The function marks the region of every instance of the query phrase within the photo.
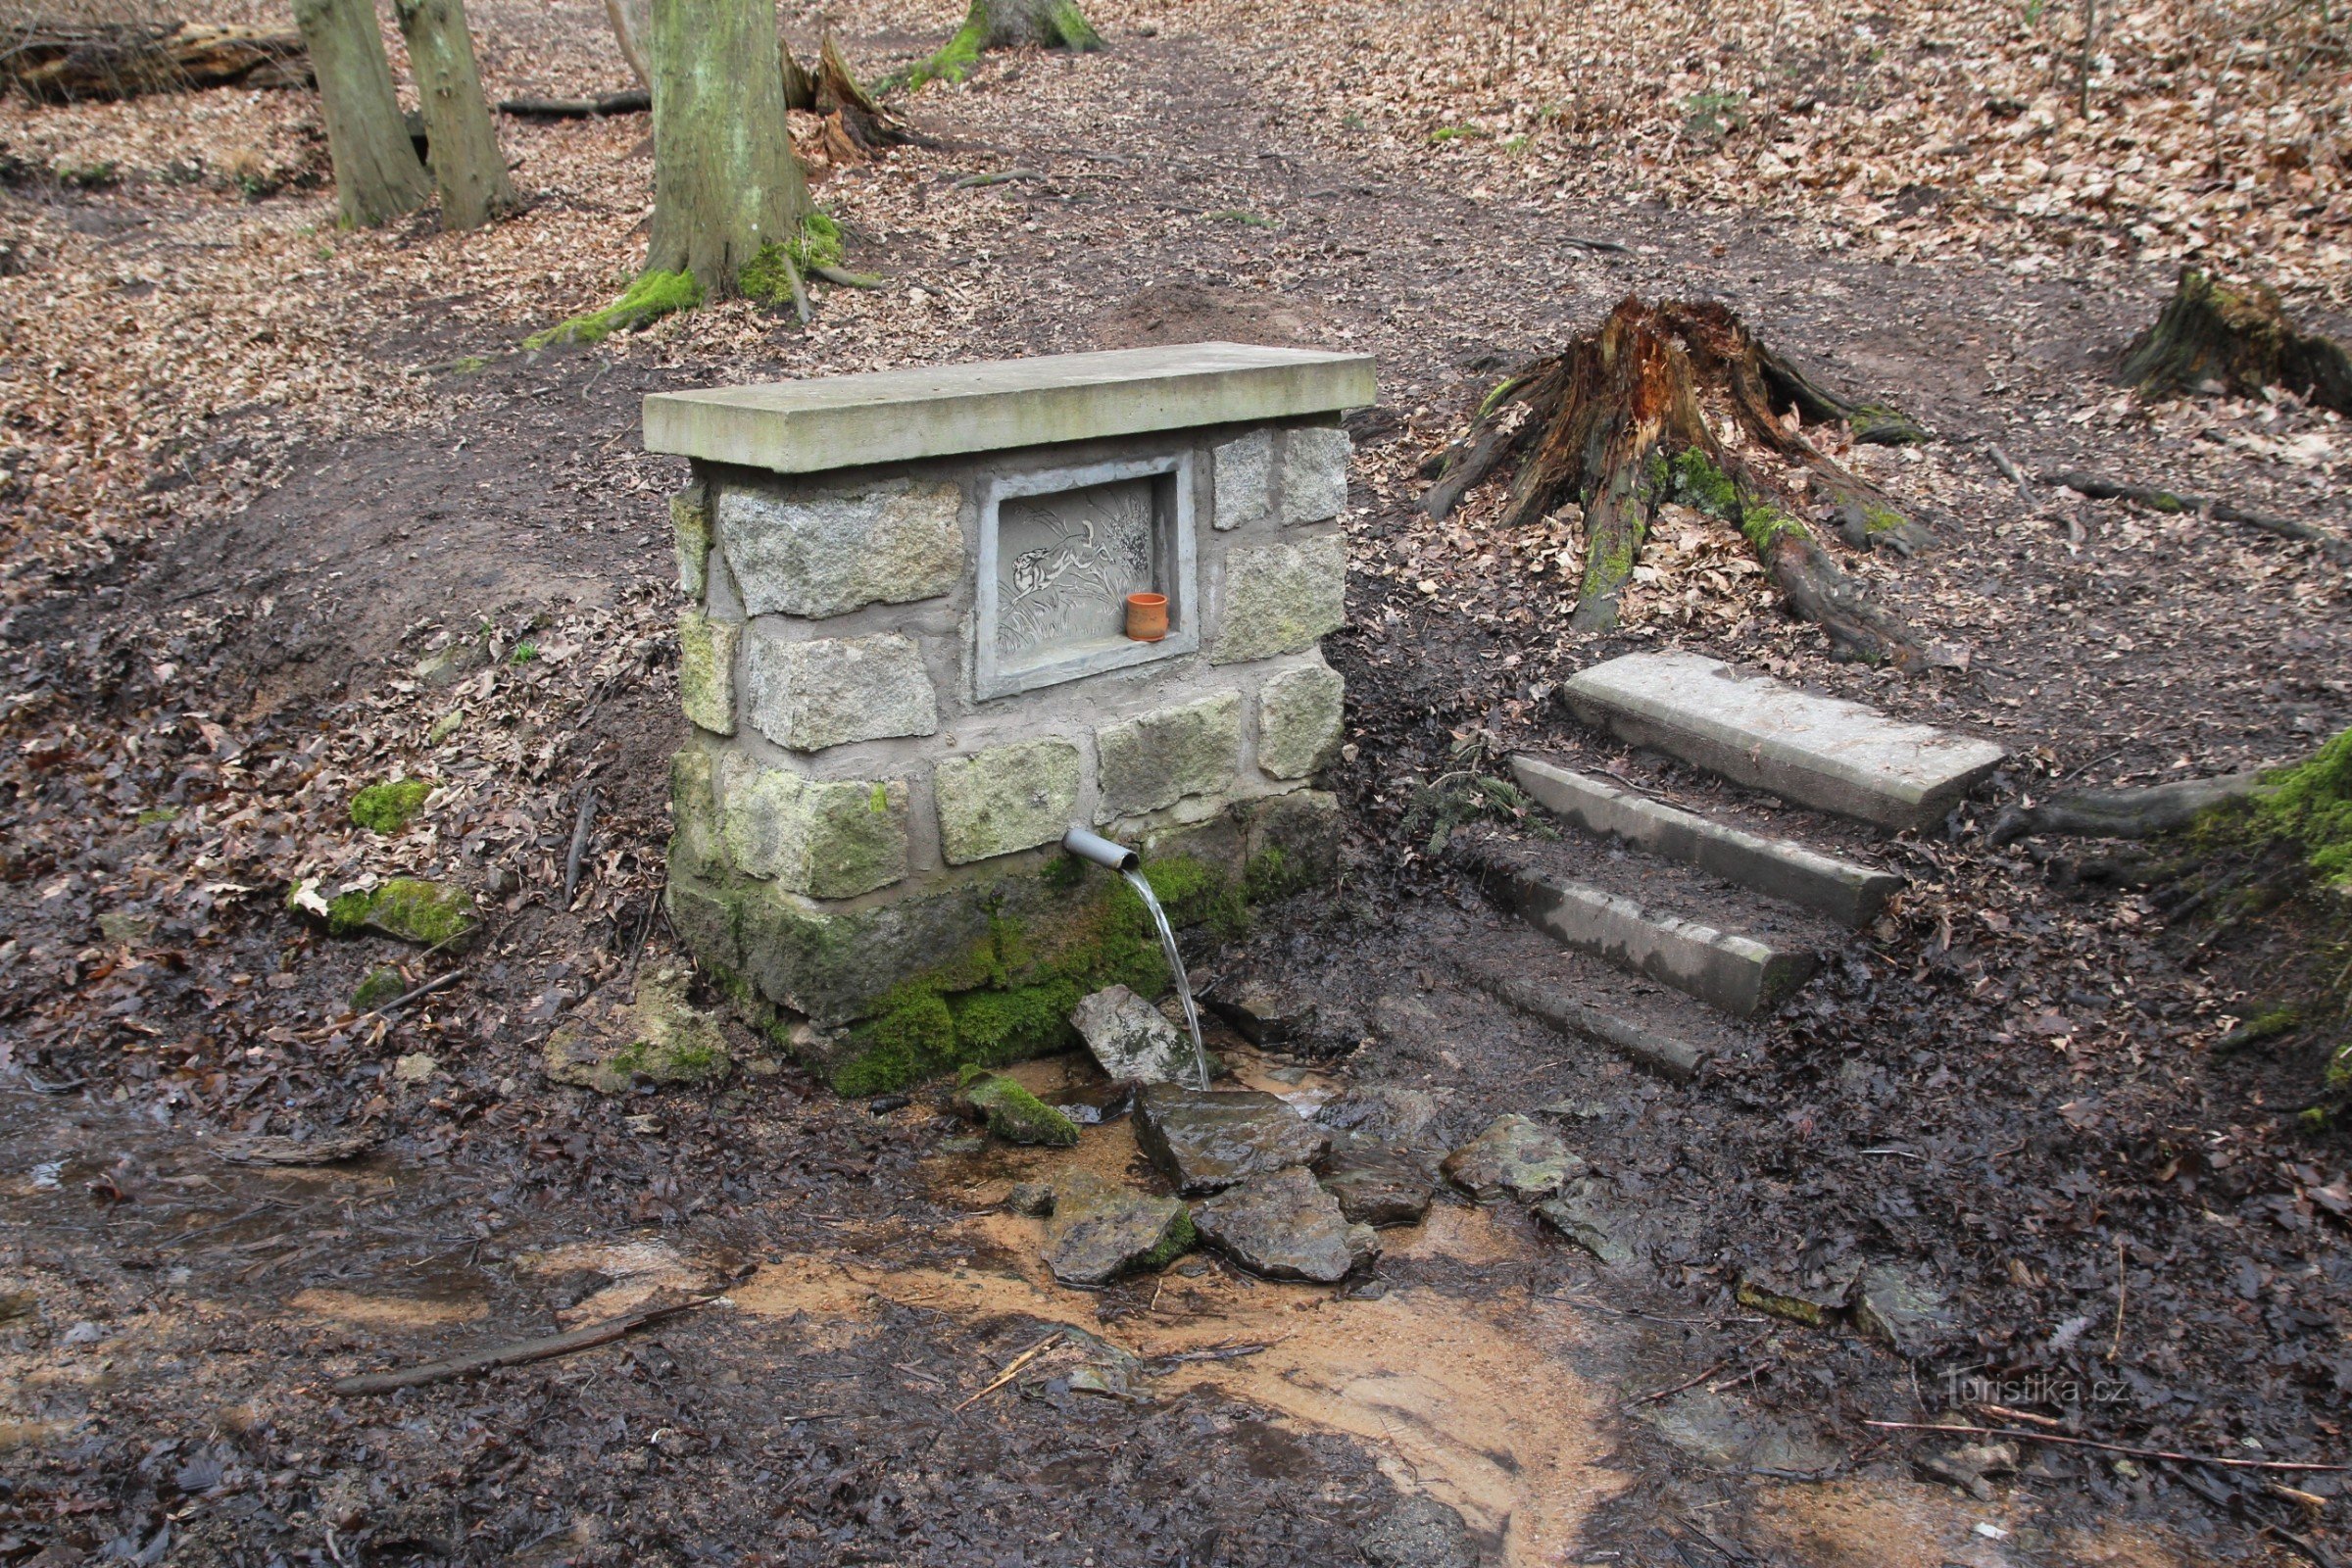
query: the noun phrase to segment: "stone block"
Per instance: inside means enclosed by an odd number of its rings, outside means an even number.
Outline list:
[[[715,620],[696,609],[683,612],[679,625],[679,677],[681,706],[687,718],[700,729],[722,735],[733,735],[736,730],[734,664],[743,627],[737,623]]]
[[[960,485],[900,480],[841,495],[785,496],[730,484],[721,491],[714,510],[718,540],[741,592],[747,614],[783,613],[813,617],[834,616],[874,603],[906,603],[950,593],[962,580],[965,564]]]
[[[1220,621],[1208,660],[1220,664],[1302,652],[1315,646],[1321,637],[1345,624],[1346,556],[1342,539],[1332,536],[1289,544],[1234,549],[1226,557]]]
[[[1817,694],[1694,654],[1671,652],[1623,656],[1589,667],[1567,681],[1563,694],[1578,717],[1634,745],[1653,747],[1790,803],[1897,829],[1931,829],[2006,756],[2003,747],[1975,737],[1898,720],[1858,703]]]
[[[720,836],[728,859],[741,874],[771,881],[784,890],[817,898],[847,898],[894,883],[906,875],[908,791],[905,780],[820,781],[731,756],[719,766]]]
[[[1213,528],[1227,530],[1266,519],[1272,512],[1273,470],[1273,432],[1261,428],[1213,448]]]
[[[1287,779],[1305,778],[1324,767],[1336,752],[1342,737],[1344,682],[1338,673],[1319,662],[1314,664],[1283,672],[1266,680],[1259,693],[1258,766],[1272,777]]]
[[[998,747],[940,762],[933,778],[945,859],[959,865],[1057,841],[1074,820],[1083,760],[1078,747],[1063,741],[1046,740]]]
[[[1208,795],[1231,788],[1239,767],[1240,694],[1228,692],[1104,726],[1097,732],[1100,823],[1160,809],[1190,796]]]
[[[1333,880],[1338,874],[1342,819],[1336,797],[1325,791],[1299,790],[1261,802],[1254,809],[1245,843],[1245,894],[1253,901],[1277,899]]]
[[[751,724],[777,744],[806,752],[859,740],[933,734],[939,728],[935,694],[915,642],[899,632],[858,638],[794,640],[755,623],[747,652],[747,699]]]
[[[1318,426],[1294,428],[1285,433],[1280,501],[1282,518],[1286,525],[1323,521],[1338,516],[1346,507],[1351,443],[1344,428]]]
[[[673,827],[668,856],[672,867],[687,876],[709,878],[722,873],[723,859],[717,834],[717,816],[710,754],[691,746],[674,755],[670,766],[670,799]]]
[[[681,591],[693,599],[702,600],[707,592],[709,559],[712,538],[706,484],[698,479],[669,496],[669,507],[675,540],[675,551]]]

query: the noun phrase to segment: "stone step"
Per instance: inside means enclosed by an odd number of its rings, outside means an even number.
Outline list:
[[[1785,839],[1769,839],[1649,799],[1606,781],[1523,754],[1509,760],[1519,786],[1540,805],[1580,829],[1617,839],[1652,855],[1699,869],[1742,887],[1808,908],[1855,929],[1870,923],[1904,882],[1900,876],[1823,854]]]
[[[1992,742],[1899,720],[1860,704],[1802,691],[1771,677],[1741,673],[1729,664],[1694,654],[1668,652],[1624,656],[1587,668],[1566,682],[1563,694],[1578,718],[1635,745],[1654,747],[1739,783],[1764,790],[1796,805],[1897,829],[1932,827],[2007,754]]]
[[[1566,945],[1676,989],[1738,1018],[1767,1010],[1812,974],[1820,959],[1811,945],[1723,929],[1654,908],[1603,886],[1509,852],[1478,855],[1490,896],[1532,925]]]
[[[1596,957],[1552,946],[1534,932],[1522,935],[1532,951],[1518,947],[1507,938],[1453,955],[1453,966],[1466,982],[1558,1033],[1597,1043],[1642,1068],[1677,1082],[1690,1082],[1710,1062],[1737,1048],[1720,1018],[1682,994],[1611,968]]]

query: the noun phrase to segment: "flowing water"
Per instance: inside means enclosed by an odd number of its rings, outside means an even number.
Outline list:
[[[1198,1076],[1197,1089],[1207,1090],[1210,1081],[1204,1047],[1196,1005],[1189,984],[1189,980],[1170,925],[1144,873],[1138,869],[1126,869],[1121,873],[1142,899],[1155,923],[1192,1039]]]

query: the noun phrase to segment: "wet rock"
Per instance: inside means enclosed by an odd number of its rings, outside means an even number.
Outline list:
[[[1256,1175],[1314,1162],[1329,1149],[1329,1134],[1306,1121],[1277,1097],[1257,1091],[1198,1091],[1171,1084],[1152,1084],[1136,1097],[1134,1115],[1138,1143],[1155,1167],[1186,1196],[1215,1193]]]
[[[1318,1119],[1336,1131],[1350,1132],[1395,1148],[1406,1148],[1424,1141],[1437,1117],[1437,1099],[1426,1091],[1374,1084],[1356,1090],[1321,1109]]]
[[[1614,1269],[1635,1268],[1647,1262],[1639,1222],[1614,1203],[1614,1185],[1599,1177],[1584,1177],[1566,1183],[1558,1197],[1538,1204],[1534,1212],[1568,1241],[1585,1250],[1605,1266]]]
[[[1198,1235],[1185,1205],[1175,1200],[1143,1194],[1081,1174],[1065,1178],[1056,1188],[1043,1256],[1057,1280],[1066,1285],[1091,1288],[1105,1285],[1128,1273],[1161,1267],[1194,1247]]]
[[[1316,1166],[1317,1176],[1349,1221],[1375,1226],[1417,1223],[1425,1213],[1434,1196],[1434,1181],[1422,1166],[1401,1152],[1354,1134],[1336,1135],[1329,1152]]]
[[[640,978],[634,1003],[623,986],[608,985],[579,1005],[550,1036],[543,1054],[543,1067],[550,1080],[614,1095],[628,1092],[640,1077],[661,1085],[698,1085],[725,1078],[733,1063],[716,1020],[688,1002],[686,970],[665,966]]]
[[[1004,1202],[1011,1212],[1028,1217],[1043,1218],[1054,1214],[1056,1200],[1054,1190],[1049,1184],[1042,1182],[1020,1182],[1011,1188]]]
[[[356,989],[351,1003],[354,1012],[371,1011],[405,994],[409,988],[408,982],[398,969],[386,966],[371,969]]]
[[[1112,1079],[1152,1084],[1193,1081],[1197,1070],[1190,1037],[1140,996],[1124,985],[1114,985],[1083,998],[1071,1014],[1071,1022],[1085,1040],[1092,1054]]]
[[[1525,1115],[1510,1113],[1496,1119],[1478,1138],[1448,1153],[1442,1166],[1445,1176],[1482,1202],[1492,1202],[1506,1195],[1526,1202],[1552,1197],[1567,1182],[1588,1174],[1588,1163],[1569,1150],[1558,1136]]]
[[[959,1076],[956,1100],[957,1110],[984,1122],[993,1135],[1008,1143],[1054,1147],[1074,1147],[1080,1139],[1078,1126],[1058,1110],[1043,1102],[1013,1079],[976,1065],[966,1065]]]
[[[1843,1315],[1862,1267],[1858,1259],[1840,1258],[1823,1266],[1801,1267],[1792,1272],[1761,1267],[1744,1267],[1739,1275],[1734,1296],[1740,1304],[1809,1327],[1825,1328]]]
[[[1269,1279],[1334,1284],[1347,1276],[1362,1254],[1350,1247],[1350,1228],[1337,1201],[1303,1167],[1292,1167],[1249,1178],[1195,1207],[1193,1220],[1202,1239],[1241,1266]],[[1367,1227],[1358,1243],[1370,1239]]]
[[[1991,1475],[2016,1472],[2019,1456],[2014,1446],[2005,1444],[1963,1446],[1919,1459],[1915,1466],[1924,1479],[1944,1482],[1985,1502],[1992,1499],[1993,1490],[1986,1478]]]
[[[1426,1046],[1445,1030],[1443,1020],[1427,1003],[1416,997],[1390,994],[1377,998],[1372,1005],[1373,1028],[1382,1039],[1396,1045],[1414,1047]]]
[[[1210,996],[1207,1004],[1249,1041],[1261,1046],[1290,1044],[1307,1040],[1314,1032],[1318,1015],[1317,1004],[1301,990],[1277,980],[1248,977]]]
[[[1902,1270],[1889,1265],[1871,1265],[1862,1270],[1852,1295],[1852,1314],[1856,1327],[1909,1358],[1916,1359],[1930,1354],[1952,1331],[1956,1323],[1943,1295]]]
[[[1650,1424],[1666,1442],[1705,1463],[1720,1468],[1750,1468],[1809,1474],[1829,1470],[1838,1463],[1842,1455],[1805,1430],[1758,1415],[1752,1409],[1703,1389],[1693,1389],[1641,1407],[1640,1418]]]
[[[477,634],[459,638],[447,646],[431,653],[413,666],[413,674],[421,682],[432,687],[445,687],[489,664],[492,657],[487,634]]]
[[[1458,1513],[1428,1495],[1406,1496],[1360,1536],[1356,1544],[1365,1561],[1377,1568],[1478,1568],[1479,1556],[1474,1540]]]
[[[459,948],[471,939],[480,923],[471,893],[462,888],[412,877],[393,877],[373,887],[348,889],[331,895],[314,879],[299,882],[285,900],[288,907],[323,921],[332,935],[347,936],[369,930],[403,941],[433,948]]]

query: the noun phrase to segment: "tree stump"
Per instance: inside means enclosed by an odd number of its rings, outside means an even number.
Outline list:
[[[2240,288],[2222,284],[2196,270],[2183,269],[2175,293],[2155,322],[2127,347],[2118,376],[2149,401],[2213,390],[2242,396],[2258,396],[2266,386],[2282,386],[2327,409],[2352,416],[2352,362],[2341,347],[2324,336],[2301,332],[2287,320],[2276,291],[2258,284]]]
[[[1659,505],[1672,500],[1738,528],[1793,612],[1824,627],[1839,656],[1915,670],[1961,662],[1875,603],[1825,550],[1804,518],[1806,505],[1860,524],[1848,534],[1870,544],[1903,537],[1913,549],[1928,536],[1887,496],[1818,450],[1799,432],[1805,413],[1848,418],[1860,407],[1827,393],[1756,341],[1731,311],[1716,302],[1648,304],[1629,296],[1596,331],[1516,371],[1485,401],[1465,437],[1454,445],[1421,506],[1433,516],[1446,516],[1466,492],[1510,463],[1518,465],[1503,527],[1523,525],[1573,500],[1585,508],[1586,564],[1572,624],[1589,632],[1611,628]],[[1874,410],[1886,427],[1918,428],[1889,410]]]
[[[987,50],[1032,47],[1087,52],[1104,48],[1104,41],[1088,21],[1075,0],[971,0],[965,21],[946,46],[931,58],[888,79],[884,87],[912,90],[934,80],[956,83],[962,81],[976,66],[980,55]]]

